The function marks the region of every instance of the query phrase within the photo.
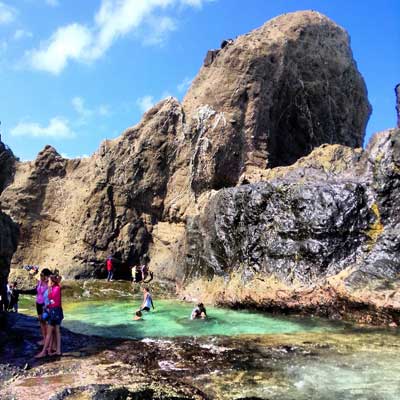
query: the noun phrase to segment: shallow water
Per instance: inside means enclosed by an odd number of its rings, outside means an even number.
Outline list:
[[[333,324],[323,320],[317,319],[284,318],[272,317],[262,313],[243,311],[236,311],[219,308],[207,307],[208,318],[204,320],[190,320],[190,315],[194,305],[174,300],[160,300],[155,303],[155,310],[148,312],[143,312],[143,320],[137,321],[132,320],[135,311],[140,305],[140,301],[133,301],[120,300],[107,302],[95,301],[89,301],[65,304],[64,308],[65,320],[63,325],[74,332],[99,335],[106,337],[138,338],[153,337],[202,336],[227,335],[232,336],[247,334],[265,334],[330,331],[344,328],[343,325]]]
[[[156,310],[144,314],[144,321],[133,321],[134,310],[140,306],[140,299],[133,300],[120,299],[103,301],[64,301],[64,326],[75,332],[103,336],[142,339],[155,338],[160,342],[173,340],[186,344],[195,343],[216,352],[216,360],[207,364],[206,372],[193,367],[185,378],[184,371],[181,377],[205,392],[212,398],[227,400],[245,398],[303,400],[314,399],[337,400],[400,400],[400,340],[399,330],[393,329],[360,328],[349,324],[334,323],[316,318],[277,317],[257,312],[239,311],[207,307],[209,319],[193,321],[189,319],[193,304],[170,300],[160,300],[155,303]],[[174,359],[159,360],[160,369],[174,371]],[[21,308],[33,313],[32,299],[23,298]]]

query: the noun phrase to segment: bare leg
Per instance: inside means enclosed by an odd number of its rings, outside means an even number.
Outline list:
[[[47,333],[42,351],[35,356],[35,358],[41,358],[46,356],[50,348],[50,344],[53,334],[54,327],[50,325],[47,328]]]
[[[59,331],[59,326],[56,326],[53,332],[51,343],[49,349],[50,352],[53,353],[57,352],[57,327]]]
[[[56,347],[55,351],[52,350],[51,353],[48,354],[53,355],[61,355],[61,339],[60,326],[58,325],[57,324],[54,328],[53,345],[53,349],[55,345]]]
[[[46,322],[42,321],[40,316],[39,319],[39,320],[41,332],[43,339],[37,343],[40,345],[44,345],[47,334],[47,326]]]

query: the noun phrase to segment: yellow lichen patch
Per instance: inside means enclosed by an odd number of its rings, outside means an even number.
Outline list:
[[[374,223],[370,225],[369,229],[365,232],[366,234],[369,238],[370,239],[368,245],[369,250],[371,250],[375,244],[377,240],[382,233],[384,229],[384,227],[382,223],[381,222],[381,218],[379,209],[377,204],[376,202],[372,204],[371,209],[375,216],[376,217]]]

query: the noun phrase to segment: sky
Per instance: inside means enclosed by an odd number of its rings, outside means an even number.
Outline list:
[[[181,100],[200,68],[208,49],[219,48],[222,39],[237,37],[259,27],[271,18],[287,12],[310,9],[323,13],[347,30],[350,35],[353,55],[366,82],[369,98],[373,111],[367,127],[366,143],[372,134],[396,125],[394,86],[400,82],[400,0],[101,0],[0,0],[0,130],[3,140],[21,160],[33,160],[46,143],[54,146],[61,155],[71,158],[89,156],[98,149],[102,140],[116,138],[127,128],[139,122],[143,113],[155,103],[170,95]]]

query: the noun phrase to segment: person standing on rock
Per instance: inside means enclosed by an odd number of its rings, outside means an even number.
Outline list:
[[[62,321],[64,317],[62,308],[61,295],[61,288],[59,284],[60,278],[56,275],[50,275],[48,295],[49,305],[48,304],[49,314],[47,332],[46,337],[43,348],[41,352],[34,357],[38,358],[42,358],[48,355],[61,355],[61,335],[60,326]],[[55,351],[52,350],[53,335],[54,335],[55,345]]]
[[[108,274],[107,279],[107,281],[112,281],[113,279],[114,268],[113,264],[113,260],[111,256],[109,256],[106,261],[106,266]]]
[[[48,280],[52,272],[47,268],[45,268],[41,271],[39,281],[38,279],[36,288],[27,290],[20,290],[19,293],[22,294],[31,294],[36,295],[36,307],[38,318],[40,325],[41,332],[43,339],[37,343],[40,345],[43,345],[47,334],[47,326],[46,322],[42,319],[42,315],[44,310],[44,295],[48,288]]]

